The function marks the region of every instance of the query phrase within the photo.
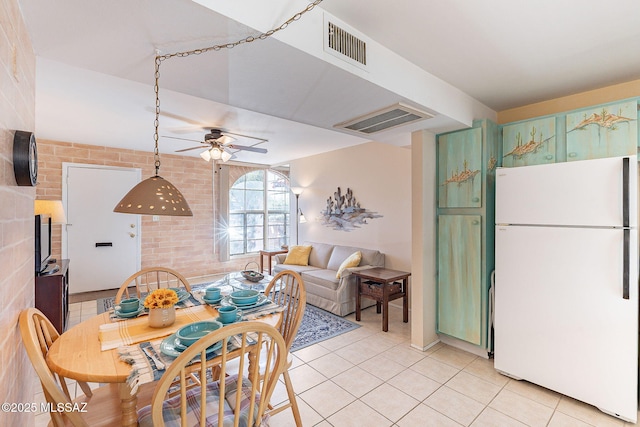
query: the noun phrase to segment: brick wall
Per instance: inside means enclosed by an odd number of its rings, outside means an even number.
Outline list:
[[[226,262],[220,262],[215,250],[214,231],[214,199],[218,194],[214,194],[213,163],[208,163],[199,158],[161,154],[161,164],[160,175],[172,183],[183,193],[193,213],[193,217],[177,217],[161,216],[159,221],[153,222],[151,216],[142,216],[142,268],[159,265],[175,269],[188,278],[239,270],[246,265],[248,259],[238,259]],[[39,172],[41,184],[37,188],[37,199],[62,199],[62,162],[137,168],[141,168],[143,180],[154,174],[154,153],[55,141],[39,140]],[[53,257],[61,258],[61,242],[62,226],[56,225],[53,234]]]
[[[19,311],[34,305],[34,227],[33,204],[36,190],[32,187],[19,187],[16,183],[13,170],[13,136],[15,130],[33,131],[35,120],[35,56],[16,0],[0,0],[0,265],[2,269],[0,276],[0,366],[0,402],[32,402],[36,384],[36,376],[24,349],[17,325]],[[0,426],[33,425],[33,415],[26,413],[0,413]]]

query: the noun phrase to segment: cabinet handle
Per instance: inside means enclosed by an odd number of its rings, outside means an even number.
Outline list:
[[[553,156],[549,154],[545,156],[545,159],[549,160],[553,159]]]
[[[481,200],[477,197],[473,197],[472,200],[474,202],[478,202]]]
[[[480,223],[478,220],[474,220],[473,219],[472,224],[477,225]]]
[[[568,154],[568,157],[576,157],[577,155],[577,153],[573,152],[572,152]]]

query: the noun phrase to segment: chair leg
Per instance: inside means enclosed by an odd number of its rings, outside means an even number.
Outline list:
[[[297,427],[302,427],[302,422],[294,390],[291,381],[289,374],[288,369],[283,372],[284,380],[289,400],[290,404],[293,414],[295,422]]]

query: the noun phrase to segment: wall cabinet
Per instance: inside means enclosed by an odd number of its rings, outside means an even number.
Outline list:
[[[586,160],[636,154],[640,143],[638,132],[638,98],[590,107],[538,118],[501,125],[502,149],[502,167],[515,167],[558,162]]]
[[[567,161],[575,161],[636,154],[638,141],[637,124],[637,108],[638,102],[634,100],[620,103],[598,106],[567,113],[566,118],[566,141]]]
[[[503,126],[502,131],[503,150],[502,159],[502,166],[507,167],[524,166],[551,163],[556,162],[556,121],[554,117],[549,118],[537,119]]]
[[[69,289],[69,259],[59,261],[59,271],[55,273],[40,275],[35,277],[35,307],[39,309],[52,323],[60,334],[64,332],[67,326],[69,311],[68,293]]]
[[[473,344],[483,348],[490,348],[487,337],[488,319],[488,298],[490,277],[494,264],[494,236],[495,170],[499,162],[498,126],[491,121],[475,121],[472,129],[438,135],[437,152],[438,201],[437,216],[437,322],[438,332]]]
[[[476,128],[443,135],[438,139],[438,149],[440,154],[438,158],[438,181],[439,207],[443,208],[466,207],[480,207],[482,195],[482,178],[481,174],[482,154],[482,128]]]
[[[439,248],[438,252],[439,302],[438,318],[439,332],[452,336],[477,345],[481,345],[482,339],[482,298],[481,291],[482,271],[481,267],[482,251],[482,217],[478,215],[440,215],[438,219],[438,234]]]

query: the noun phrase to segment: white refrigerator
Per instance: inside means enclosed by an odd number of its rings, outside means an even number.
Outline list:
[[[495,369],[512,377],[531,382],[595,406],[604,412],[635,423],[638,409],[638,275],[637,156],[627,156],[594,160],[498,169],[496,176],[495,330],[494,355]]]

